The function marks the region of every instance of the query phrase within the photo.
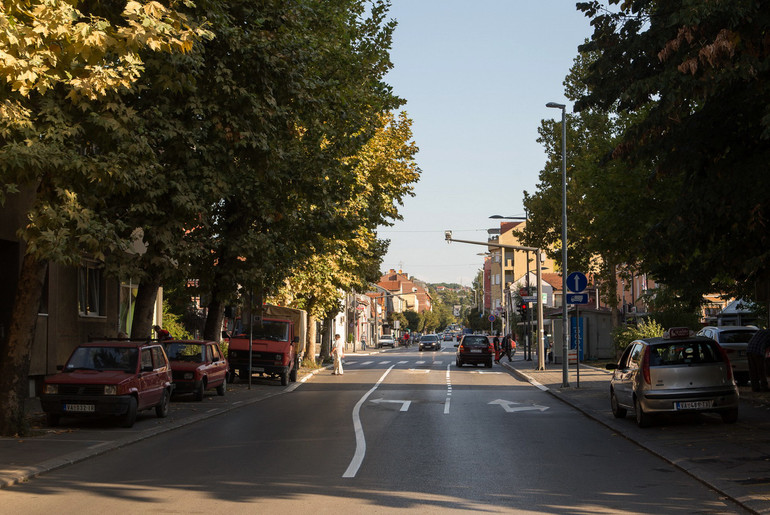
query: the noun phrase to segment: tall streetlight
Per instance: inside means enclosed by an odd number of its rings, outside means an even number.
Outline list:
[[[553,102],[548,102],[545,107],[561,109],[562,115],[562,225],[562,284],[563,296],[562,301],[563,307],[562,311],[563,321],[563,351],[562,355],[563,367],[563,382],[562,387],[569,387],[568,374],[568,314],[566,289],[567,285],[567,209],[566,168],[566,105]]]

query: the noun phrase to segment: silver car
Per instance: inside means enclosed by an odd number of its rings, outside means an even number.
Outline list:
[[[736,381],[739,386],[747,385],[749,381],[749,374],[748,361],[746,351],[748,342],[754,334],[758,331],[758,327],[748,326],[731,326],[717,327],[709,326],[700,330],[697,334],[715,340],[726,351],[731,364],[733,368],[733,372]]]
[[[725,351],[713,339],[697,336],[687,328],[675,328],[667,331],[665,336],[634,341],[628,346],[617,364],[606,365],[613,371],[610,387],[610,399],[613,415],[617,418],[624,418],[629,409],[635,412],[637,424],[642,428],[651,425],[654,414],[669,413],[718,412],[725,423],[735,423],[738,417],[738,389],[733,378],[731,365]]]

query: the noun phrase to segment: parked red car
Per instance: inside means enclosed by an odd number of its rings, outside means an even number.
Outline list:
[[[86,416],[109,415],[119,417],[124,427],[133,427],[138,411],[154,408],[158,417],[167,417],[169,410],[169,402],[173,389],[170,365],[162,345],[157,342],[115,341],[101,341],[82,344],[75,349],[64,366],[57,367],[62,371],[46,378],[41,399],[41,404],[50,426],[58,425],[61,416]]]
[[[201,401],[207,389],[215,388],[219,396],[225,395],[228,370],[228,363],[217,343],[212,341],[188,340],[168,340],[163,342],[164,347],[169,359],[175,388],[174,393],[192,393],[195,401]]]

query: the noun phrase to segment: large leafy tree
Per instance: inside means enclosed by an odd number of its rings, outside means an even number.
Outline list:
[[[77,263],[85,251],[98,258],[112,250],[124,249],[129,243],[115,229],[114,221],[98,216],[101,196],[107,186],[127,179],[126,155],[108,145],[126,134],[119,121],[123,107],[111,102],[118,92],[132,86],[142,71],[141,49],[187,52],[201,32],[191,27],[173,2],[165,4],[135,1],[110,3],[55,0],[8,0],[0,3],[0,41],[3,51],[0,67],[5,81],[0,84],[0,175],[3,179],[0,200],[19,191],[34,192],[21,235],[26,245],[8,335],[0,351],[0,433],[7,435],[24,431],[23,409],[35,322],[48,262]]]
[[[752,295],[755,284],[767,283],[770,260],[768,223],[770,200],[766,193],[770,187],[770,111],[769,50],[766,34],[770,13],[765,2],[747,1],[718,2],[637,0],[632,2],[611,0],[616,6],[611,13],[598,1],[578,3],[578,7],[593,19],[594,35],[582,49],[599,54],[585,78],[587,90],[576,105],[576,109],[614,109],[632,120],[615,146],[612,158],[625,165],[639,186],[634,192],[644,217],[626,227],[630,242],[646,268],[664,283],[694,300],[707,290]]]

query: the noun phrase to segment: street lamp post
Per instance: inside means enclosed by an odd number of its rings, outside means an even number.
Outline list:
[[[545,107],[561,109],[562,115],[562,225],[562,291],[563,295],[562,299],[563,335],[563,382],[562,387],[569,387],[568,372],[568,314],[566,290],[567,284],[567,210],[566,165],[566,105],[553,102],[548,102]]]

